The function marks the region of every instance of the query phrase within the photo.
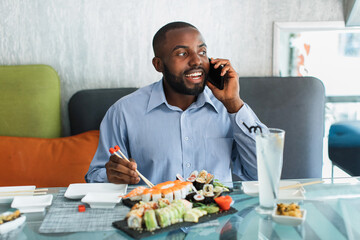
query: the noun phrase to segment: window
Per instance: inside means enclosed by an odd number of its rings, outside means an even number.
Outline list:
[[[274,30],[273,75],[278,76],[312,76],[321,80],[324,84],[327,98],[325,118],[324,161],[323,177],[331,177],[331,163],[329,162],[327,148],[327,134],[332,123],[344,120],[360,120],[360,28],[345,28],[344,22],[297,22],[295,23],[275,23]],[[348,175],[336,168],[335,176],[346,176]]]

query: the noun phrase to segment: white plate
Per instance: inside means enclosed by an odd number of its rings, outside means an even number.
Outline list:
[[[12,208],[16,208],[20,210],[21,213],[37,212],[41,212],[45,210],[45,206],[46,207],[52,204],[53,195],[51,194],[46,194],[48,195],[34,196],[21,196],[15,197],[11,205]]]
[[[27,217],[23,215],[14,220],[4,223],[0,225],[0,234],[5,234],[15,229],[20,226],[25,222],[26,218]],[[12,213],[12,212],[8,211],[10,212],[5,212],[1,214],[0,215],[8,215]],[[2,239],[1,235],[0,235],[0,239]]]
[[[101,193],[109,192],[116,193],[120,195],[124,195],[126,192],[127,188],[127,184],[122,184],[102,183],[81,183],[79,184],[70,184],[66,191],[64,195],[66,198],[73,199],[80,199],[84,197],[87,193],[94,192],[103,192]]]
[[[304,194],[305,190],[302,186],[296,188],[283,190],[279,190],[279,195],[278,199],[285,200],[300,200],[304,199]],[[242,182],[243,190],[245,194],[252,196],[258,196],[259,190],[257,181],[249,181],[245,182]],[[297,181],[281,180],[279,186],[283,187],[291,185],[298,184],[300,183]]]
[[[118,193],[108,192],[110,193],[98,192],[91,192],[87,194],[86,195],[86,196],[81,199],[82,202],[87,203],[89,204],[91,208],[114,208],[116,204],[120,202],[122,198],[121,197],[120,198]]]
[[[272,219],[276,222],[280,224],[288,225],[292,226],[296,226],[301,224],[305,221],[306,217],[306,210],[301,210],[302,216],[302,218],[295,217],[289,216],[285,216],[276,214],[276,207],[272,214]]]
[[[7,192],[22,191],[31,191],[35,190],[36,186],[16,186],[12,187],[0,187],[0,199],[0,203],[11,203],[13,199],[16,195],[16,193],[5,193]],[[2,195],[8,195],[6,196],[1,196]],[[25,193],[27,193],[26,192],[22,192]],[[20,195],[20,192],[19,193]],[[31,192],[28,192],[29,193]]]

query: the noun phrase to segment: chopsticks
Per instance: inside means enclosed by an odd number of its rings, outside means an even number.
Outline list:
[[[110,148],[109,150],[111,154],[114,154],[120,158],[124,158],[126,161],[130,162],[130,161],[121,151],[119,146],[117,144],[114,148]],[[146,177],[144,177],[137,169],[135,170],[142,179],[150,188],[154,187],[154,183],[153,185]],[[121,156],[117,153],[118,151],[121,155]]]
[[[46,188],[42,188],[44,189],[25,190],[8,191],[0,192],[0,197],[11,196],[19,196],[36,195],[42,195],[47,194],[48,189]]]
[[[322,183],[325,181],[311,181],[313,182],[302,183],[291,185],[281,187],[278,189],[282,190],[294,188],[305,186],[310,185]]]

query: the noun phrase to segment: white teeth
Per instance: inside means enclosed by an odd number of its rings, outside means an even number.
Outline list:
[[[194,72],[196,73],[187,74],[186,77],[195,77],[203,75],[202,74],[202,72]]]

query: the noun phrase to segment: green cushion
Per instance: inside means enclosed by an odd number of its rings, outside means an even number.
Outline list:
[[[0,136],[10,136],[33,137],[52,138],[61,137],[60,94],[60,83],[59,78],[56,72],[52,67],[45,65],[19,65],[15,66],[0,66]]]

